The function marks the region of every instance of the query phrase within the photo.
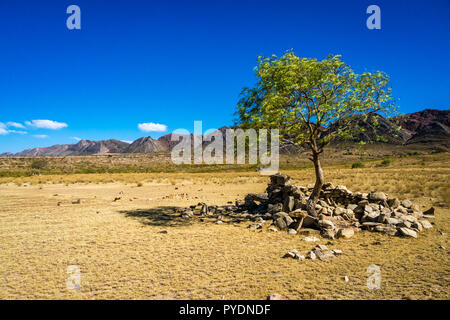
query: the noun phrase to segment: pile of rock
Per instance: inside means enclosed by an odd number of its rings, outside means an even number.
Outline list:
[[[343,253],[342,252],[342,251],[338,249],[329,250],[327,246],[323,245],[317,245],[316,247],[307,253],[306,258],[309,259],[315,260],[316,259],[323,261],[331,259]],[[292,250],[288,251],[284,256],[284,258],[291,258],[300,260],[304,260],[305,256],[301,255],[296,248]]]
[[[287,230],[291,233],[295,233],[300,223],[302,228],[309,228],[318,229],[323,237],[332,239],[337,238],[351,238],[355,232],[362,229],[394,236],[398,235],[416,238],[418,232],[433,226],[426,218],[434,218],[434,207],[423,213],[419,207],[408,200],[400,200],[396,198],[392,198],[383,192],[373,191],[369,193],[353,193],[344,186],[335,186],[331,183],[325,183],[322,188],[319,199],[315,207],[316,212],[315,216],[308,215],[305,206],[314,186],[303,187],[292,184],[289,176],[282,174],[275,174],[270,177],[270,182],[264,194],[249,193],[242,202],[238,201],[234,204],[223,206],[208,206],[204,203],[200,203],[196,206],[192,206],[182,212],[183,217],[188,218],[194,216],[194,210],[198,210],[200,215],[237,217],[250,219],[257,223],[248,227],[255,229],[261,229],[264,224],[270,223],[280,230]],[[272,226],[272,231],[277,230]]]

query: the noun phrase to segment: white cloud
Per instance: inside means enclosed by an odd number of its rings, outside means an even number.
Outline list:
[[[48,135],[34,135],[32,136],[39,139],[43,139],[48,138]]]
[[[47,129],[56,130],[67,127],[69,126],[65,123],[58,122],[50,120],[33,120],[30,122],[31,121],[27,121],[24,123],[28,126],[34,127],[36,128]]]
[[[144,123],[138,124],[138,127],[141,131],[146,132],[163,132],[167,131],[167,126],[163,124],[154,123],[150,122],[151,123]]]
[[[0,122],[0,135],[8,135],[9,133],[26,134],[28,133],[25,131],[9,130],[8,131],[7,126],[9,123],[5,125],[4,123]]]
[[[82,139],[78,137],[72,137],[70,138],[77,141],[81,141]]]
[[[129,143],[127,144],[132,144],[133,141],[123,140],[119,140],[122,142]]]
[[[15,133],[24,135],[28,133],[29,132],[18,130],[8,130],[9,133]]]
[[[6,135],[10,132],[7,130],[6,129],[6,125],[1,122],[0,123],[0,135]]]
[[[14,122],[8,122],[6,125],[9,127],[13,127],[21,129],[25,129],[25,126],[20,123]]]

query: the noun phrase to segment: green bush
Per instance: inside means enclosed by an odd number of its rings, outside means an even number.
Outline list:
[[[41,170],[48,166],[48,161],[45,159],[35,159],[37,160],[33,160],[30,166],[32,169]]]
[[[365,167],[364,163],[360,162],[356,162],[352,164],[352,169],[355,168],[363,168]]]

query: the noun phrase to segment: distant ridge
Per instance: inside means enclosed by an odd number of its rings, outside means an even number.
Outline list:
[[[395,124],[390,120],[378,115],[373,115],[378,117],[379,126],[376,134],[369,121],[363,123],[361,119],[359,125],[365,128],[364,132],[359,132],[354,141],[376,142],[381,134],[385,143],[394,144],[438,144],[450,148],[450,110],[425,109],[425,110],[396,117],[392,119],[400,122],[401,130],[394,133]],[[130,144],[114,139],[98,141],[82,140],[75,144],[56,145],[43,148],[34,148],[25,150],[14,154],[9,152],[0,154],[0,156],[35,157],[36,156],[58,156],[81,155],[98,155],[118,153],[150,153],[162,151],[170,151],[179,141],[171,141],[172,134],[168,134],[156,139],[149,137],[143,137],[136,140]],[[228,127],[223,127],[219,129],[223,134]],[[208,144],[207,141],[204,146]]]

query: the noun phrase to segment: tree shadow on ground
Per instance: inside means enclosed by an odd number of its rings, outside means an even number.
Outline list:
[[[120,213],[125,215],[125,216],[139,221],[145,225],[155,226],[170,227],[179,227],[192,225],[194,221],[192,218],[183,218],[180,213],[177,213],[177,207],[169,206],[159,206],[159,207],[147,209],[125,210],[121,210]]]

